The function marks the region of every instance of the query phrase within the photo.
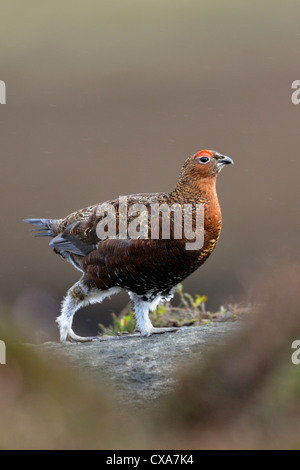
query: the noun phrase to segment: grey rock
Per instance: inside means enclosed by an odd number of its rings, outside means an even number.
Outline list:
[[[150,403],[158,397],[165,394],[174,389],[176,382],[176,373],[189,364],[193,360],[202,356],[203,352],[220,345],[240,328],[241,322],[223,322],[191,327],[184,327],[174,333],[156,334],[144,339],[136,334],[129,335],[100,337],[91,343],[73,344],[45,343],[34,348],[57,361],[66,360],[71,368],[80,373],[83,378],[86,376],[102,387],[114,391],[117,397],[126,404],[139,405],[145,405]]]

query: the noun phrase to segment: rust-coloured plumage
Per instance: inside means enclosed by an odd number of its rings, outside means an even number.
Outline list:
[[[214,151],[203,150],[187,159],[183,167],[177,185],[172,191],[158,194],[138,194],[127,197],[126,205],[120,199],[105,202],[115,211],[115,234],[108,234],[108,239],[99,235],[99,224],[106,222],[106,213],[100,203],[75,212],[63,219],[26,219],[25,221],[38,226],[37,235],[53,237],[50,246],[83,273],[81,279],[68,292],[62,304],[61,314],[58,318],[61,341],[86,342],[92,338],[81,338],[72,331],[72,319],[78,309],[90,303],[101,302],[105,298],[122,290],[127,291],[134,303],[138,329],[143,336],[175,329],[154,328],[149,319],[149,311],[153,309],[162,301],[171,298],[174,287],[203,264],[212,252],[221,233],[221,213],[216,192],[216,177],[223,166],[233,163],[231,159]],[[203,245],[196,249],[187,249],[187,242],[190,241],[183,229],[184,219],[176,219],[172,211],[170,212],[170,237],[163,237],[162,214],[156,207],[176,207],[182,209],[190,208],[194,235],[196,240],[197,234],[203,233]],[[126,215],[127,227],[139,216],[137,232],[140,236],[121,235],[122,216]],[[204,223],[197,226],[196,205],[204,205]],[[154,223],[151,215],[158,214],[159,230],[154,240]],[[182,236],[176,236],[176,223],[182,224]],[[143,225],[149,228],[143,235],[138,229]],[[134,210],[139,203],[145,211]]]

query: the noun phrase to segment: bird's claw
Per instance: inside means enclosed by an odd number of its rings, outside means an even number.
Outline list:
[[[153,334],[159,334],[177,332],[181,329],[178,327],[153,327],[152,329],[145,333],[143,334],[142,332],[142,336],[150,336]]]
[[[62,345],[63,344],[65,344],[74,343],[72,344],[80,343],[93,342],[101,339],[101,337],[99,336],[94,336],[82,337],[74,334],[72,335],[68,334],[66,338],[67,339],[61,340]]]

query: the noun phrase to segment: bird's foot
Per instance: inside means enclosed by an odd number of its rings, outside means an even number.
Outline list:
[[[153,334],[161,334],[171,332],[177,332],[181,329],[178,327],[153,327],[148,331],[146,331],[140,334],[143,336],[150,336]]]
[[[63,344],[74,343],[80,343],[91,342],[95,341],[100,340],[100,336],[92,336],[82,337],[78,335],[77,335],[73,332],[69,332],[66,337],[67,338],[61,339],[61,343]]]

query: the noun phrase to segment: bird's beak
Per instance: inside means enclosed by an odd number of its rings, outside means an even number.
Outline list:
[[[218,154],[216,154],[215,157],[217,163],[217,167],[220,169],[225,165],[230,164],[234,164],[233,160],[229,157],[224,155]]]

